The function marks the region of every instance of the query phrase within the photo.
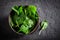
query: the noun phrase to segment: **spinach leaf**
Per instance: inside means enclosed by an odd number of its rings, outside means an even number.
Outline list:
[[[28,6],[28,10],[34,14],[36,14],[34,13],[38,10],[36,10],[36,6],[30,5]]]
[[[31,28],[33,24],[33,21],[27,17],[26,17],[25,21],[23,23],[25,26],[26,24],[28,28]]]
[[[12,6],[12,10],[16,12],[17,15],[19,15],[18,6],[14,6],[13,8]]]
[[[23,14],[23,7],[21,5],[18,10],[19,11],[19,15],[21,15],[22,12]]]
[[[30,33],[29,32],[28,29],[29,28],[24,25],[23,24],[20,28],[20,30],[18,32],[22,31],[23,32],[26,34]]]
[[[49,23],[45,20],[41,22],[42,31],[43,30],[45,30],[47,28],[48,24]]]

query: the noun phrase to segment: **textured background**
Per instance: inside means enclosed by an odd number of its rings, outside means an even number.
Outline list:
[[[9,40],[59,40],[60,36],[60,1],[58,0],[0,0],[0,36],[2,37],[0,37],[2,40],[6,40],[4,39]],[[41,32],[41,35],[38,35],[39,30],[39,26],[38,29],[32,34],[24,36],[18,35],[13,32],[9,26],[8,21],[8,17],[11,10],[11,7],[15,5],[36,5],[38,9],[37,9],[40,15],[40,19],[41,17],[40,21],[45,20],[43,19],[47,19],[47,20],[49,23],[49,25],[47,29]]]

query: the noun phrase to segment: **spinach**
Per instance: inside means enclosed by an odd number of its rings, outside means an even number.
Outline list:
[[[20,33],[20,32],[23,32],[24,34],[28,34],[30,32],[31,28],[33,28],[33,25],[35,25],[36,22],[37,22],[38,18],[40,17],[38,15],[36,6],[33,5],[30,5],[26,7],[26,6],[14,6],[14,7],[12,7],[13,12],[14,11],[14,15],[11,18],[12,18],[12,20],[13,20],[11,24],[12,24],[12,26],[14,26],[13,28],[15,28],[15,30],[17,30],[16,28],[18,28],[18,31],[16,31]],[[12,24],[12,23],[14,23]],[[14,24],[14,25],[13,24]]]
[[[30,33],[29,32],[28,27],[24,26],[26,25],[21,25],[20,30],[17,32],[21,32],[21,31],[25,33],[26,34]]]
[[[30,5],[28,7],[28,11],[33,12],[31,13],[36,14],[35,12],[37,11],[36,8],[36,6]]]
[[[17,15],[19,15],[18,6],[13,6],[15,7],[11,7],[13,8],[11,9],[15,11]]]
[[[47,20],[45,20],[41,22],[41,26],[42,30],[45,30],[47,28],[48,24]]]
[[[21,5],[18,10],[19,11],[19,15],[21,15],[22,12],[23,14],[23,7]]]
[[[33,21],[27,17],[26,17],[25,21],[23,23],[25,26],[26,24],[28,28],[31,28],[33,24]]]

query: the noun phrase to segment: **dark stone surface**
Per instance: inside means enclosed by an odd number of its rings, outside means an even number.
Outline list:
[[[3,40],[3,39],[6,40],[4,39],[9,40],[59,40],[60,36],[60,29],[59,31],[60,27],[60,1],[58,0],[0,0],[0,35],[2,39]],[[11,7],[15,5],[36,5],[38,9],[39,15],[40,13],[40,17],[41,19],[39,20],[43,21],[41,20],[47,19],[47,20],[49,23],[49,25],[47,29],[41,32],[41,35],[37,34],[39,33],[39,28],[36,30],[37,31],[32,34],[28,35],[25,36],[24,34],[24,36],[15,34],[11,29],[9,26],[8,21],[8,17],[11,10]]]

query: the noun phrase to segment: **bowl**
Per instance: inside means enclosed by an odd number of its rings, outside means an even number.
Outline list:
[[[13,31],[14,32],[20,35],[25,35],[22,33],[20,33],[13,29],[10,23],[11,23],[11,20],[10,15],[14,12],[12,11],[11,10],[9,17],[8,16],[9,24],[9,25]],[[40,16],[38,19],[38,20],[36,24],[35,24],[33,29],[32,30],[29,34],[30,34],[34,33],[37,29],[40,22]],[[38,13],[38,17],[39,15]]]

